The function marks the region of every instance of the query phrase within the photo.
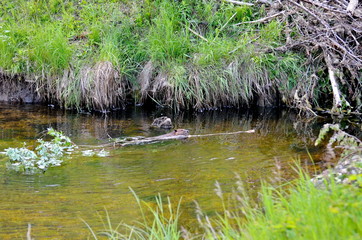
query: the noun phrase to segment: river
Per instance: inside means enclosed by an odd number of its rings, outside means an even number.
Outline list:
[[[8,171],[5,165],[7,158],[0,154],[0,239],[25,239],[29,222],[32,226],[31,233],[34,239],[85,239],[90,234],[82,219],[98,231],[104,230],[101,219],[105,220],[106,210],[115,226],[120,222],[131,224],[140,219],[140,210],[129,188],[133,189],[140,199],[154,206],[154,196],[159,193],[165,200],[168,195],[173,204],[177,204],[181,197],[182,225],[191,226],[195,218],[195,200],[199,203],[202,209],[210,215],[221,208],[221,203],[214,191],[216,181],[218,181],[226,195],[231,192],[238,174],[251,192],[259,187],[261,181],[285,181],[293,178],[295,162],[300,161],[303,166],[312,166],[313,162],[321,162],[324,156],[322,149],[314,147],[313,143],[323,122],[322,120],[300,121],[296,113],[286,110],[259,109],[253,110],[229,110],[198,113],[183,113],[169,116],[173,119],[175,127],[188,129],[191,134],[206,134],[255,129],[256,133],[248,133],[176,140],[145,145],[111,148],[105,148],[110,156],[83,156],[81,150],[94,149],[93,146],[109,142],[109,138],[133,136],[153,136],[166,133],[167,131],[149,128],[153,119],[163,114],[161,110],[146,111],[139,108],[110,114],[80,113],[53,109],[47,106],[31,105],[12,105],[0,104],[0,152],[9,147],[22,147],[25,143],[29,146],[33,145],[38,138],[43,138],[47,128],[52,127],[70,137],[75,144],[83,145],[60,166],[51,168],[43,174],[33,175],[23,175]]]

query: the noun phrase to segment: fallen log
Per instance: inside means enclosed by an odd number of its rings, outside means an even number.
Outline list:
[[[97,148],[112,147],[110,146],[117,147],[122,147],[134,145],[139,145],[155,143],[157,142],[169,140],[182,140],[190,138],[201,137],[219,136],[222,135],[232,135],[244,133],[255,133],[254,129],[251,130],[221,133],[206,134],[200,135],[169,135],[167,134],[159,136],[151,137],[134,137],[121,139],[117,139],[113,140],[115,142],[94,146],[93,147]]]
[[[256,131],[254,130],[248,130],[246,131],[239,131],[235,132],[219,133],[210,134],[198,135],[184,135],[164,136],[160,136],[145,138],[132,140],[127,142],[118,142],[120,143],[115,142],[114,145],[124,147],[122,146],[139,145],[153,143],[168,140],[181,140],[189,138],[202,137],[216,136],[223,135],[232,135],[244,133],[253,133]]]

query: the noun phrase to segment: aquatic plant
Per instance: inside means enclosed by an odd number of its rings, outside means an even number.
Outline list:
[[[62,157],[66,153],[68,153],[74,150],[75,146],[68,137],[57,131],[49,127],[47,134],[54,138],[50,141],[45,141],[42,139],[37,139],[38,145],[34,151],[29,149],[25,147],[19,148],[9,148],[5,149],[5,153],[9,159],[7,165],[8,168],[15,171],[27,174],[32,174],[46,171],[50,167],[56,166],[60,166],[63,161]]]
[[[110,155],[111,154],[107,151],[103,149],[95,151],[96,150],[90,149],[88,150],[86,150],[82,151],[82,155],[85,156],[89,156],[89,157],[93,156],[106,157]]]

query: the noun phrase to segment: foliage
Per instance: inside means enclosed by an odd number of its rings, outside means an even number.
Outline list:
[[[60,166],[63,161],[62,158],[64,154],[73,151],[75,146],[68,137],[57,131],[49,127],[47,134],[54,138],[50,141],[45,141],[42,139],[38,139],[37,142],[39,143],[35,150],[36,151],[30,150],[24,147],[20,148],[11,148],[5,149],[5,153],[9,158],[7,165],[9,169],[19,172],[27,174],[32,174],[46,171],[49,167],[56,166]]]
[[[68,68],[72,54],[72,50],[64,33],[61,28],[53,24],[49,24],[49,26],[45,25],[46,26],[42,25],[42,31],[37,32],[30,38],[28,43],[31,48],[29,50],[29,59],[30,69],[36,72],[40,72],[44,71],[44,70],[50,74],[59,73],[63,73],[64,69]]]
[[[164,63],[170,60],[174,60],[181,61],[186,58],[187,54],[188,54],[190,45],[188,33],[185,29],[181,27],[178,17],[179,13],[176,7],[172,2],[166,1],[162,1],[160,5],[159,15],[155,17],[152,22],[153,23],[150,27],[146,42],[147,53],[151,58],[154,62]]]

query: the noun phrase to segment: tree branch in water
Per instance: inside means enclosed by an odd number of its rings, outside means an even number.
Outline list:
[[[255,133],[254,129],[251,130],[221,133],[206,134],[200,135],[184,135],[164,136],[164,135],[152,137],[145,138],[143,137],[137,137],[121,139],[117,139],[112,143],[101,144],[103,145],[92,146],[92,147],[96,148],[109,147],[113,146],[116,147],[120,146],[121,147],[135,145],[151,144],[152,143],[168,140],[181,140],[190,138],[201,137],[219,136],[222,135],[232,135],[244,133]]]

